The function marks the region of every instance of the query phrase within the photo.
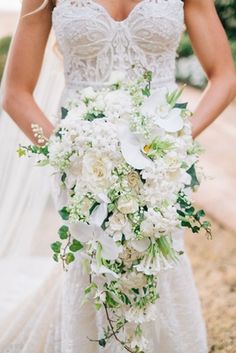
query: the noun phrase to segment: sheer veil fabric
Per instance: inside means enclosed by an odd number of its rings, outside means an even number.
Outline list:
[[[41,284],[45,277],[47,277],[53,266],[50,255],[49,245],[51,237],[55,234],[57,219],[51,196],[50,173],[45,173],[45,168],[41,169],[35,166],[33,159],[23,158],[20,161],[17,152],[19,144],[29,144],[29,141],[5,112],[0,107],[0,139],[1,143],[0,156],[0,240],[0,281],[1,285],[0,298],[0,323],[5,321],[5,316],[23,300],[30,293]],[[35,93],[35,98],[38,104],[48,117],[54,121],[59,107],[59,102],[64,85],[63,65],[62,60],[54,50],[55,36],[51,31],[46,50],[43,65]],[[1,87],[1,98],[3,93],[7,68],[6,64]]]

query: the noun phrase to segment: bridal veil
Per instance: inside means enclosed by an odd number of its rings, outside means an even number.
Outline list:
[[[0,298],[0,323],[4,321],[5,316],[12,310],[48,276],[53,265],[49,245],[55,234],[58,220],[54,209],[50,191],[50,171],[45,174],[45,168],[36,167],[32,158],[25,158],[19,159],[17,152],[19,144],[29,144],[29,141],[5,112],[0,107],[0,140],[1,144],[0,153],[0,281],[1,285]],[[50,119],[55,119],[64,85],[63,65],[61,59],[54,49],[55,43],[54,33],[50,33],[40,77],[35,92],[35,98],[39,106]],[[6,64],[1,87],[1,99],[3,94],[7,68]]]

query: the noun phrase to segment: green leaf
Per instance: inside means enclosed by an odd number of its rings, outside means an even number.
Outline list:
[[[191,177],[191,183],[190,185],[193,189],[195,186],[199,186],[200,184],[197,177],[195,166],[195,164],[193,164],[187,171],[187,172]]]
[[[95,288],[96,290],[98,288],[96,284],[97,283],[92,282],[89,286],[85,288],[84,292],[86,295],[90,293],[92,290],[93,289]]]
[[[95,303],[95,309],[98,311],[101,309],[102,305],[101,303]]]
[[[192,228],[192,226],[190,222],[186,221],[182,221],[181,224],[182,227]]]
[[[200,219],[206,215],[204,210],[199,210],[194,216],[195,219],[199,221]]]
[[[61,177],[62,184],[63,183],[64,183],[66,179],[67,176],[65,172],[64,171]]]
[[[183,211],[179,210],[177,210],[177,215],[178,213],[181,217],[185,217],[185,213]]]
[[[75,260],[75,257],[73,253],[68,253],[66,256],[66,257],[65,261],[67,265],[71,263]]]
[[[60,253],[61,249],[61,247],[62,243],[58,241],[52,244],[51,245],[51,249],[56,253]]]
[[[202,227],[205,229],[207,229],[211,227],[211,223],[209,221],[205,221],[202,223]]]
[[[69,234],[69,227],[65,225],[63,225],[58,231],[58,233],[60,237],[60,239],[64,240],[68,238]]]
[[[83,246],[78,240],[74,239],[73,240],[73,241],[69,248],[71,250],[69,251],[76,252],[82,249],[83,247]]]
[[[188,207],[190,208],[186,208],[185,211],[188,215],[193,215],[194,211],[195,211],[194,207]]]
[[[114,299],[109,292],[106,292],[106,304],[108,308],[115,308],[119,306],[119,303],[116,301]]]
[[[67,208],[68,207],[63,207],[59,212],[60,215],[63,220],[68,220],[69,218],[70,213],[69,212]]]
[[[199,233],[199,232],[201,228],[198,226],[193,226],[192,228],[192,232],[195,233]]]
[[[91,215],[94,209],[99,205],[100,205],[100,203],[96,201],[95,201],[89,210],[89,215]]]
[[[187,108],[188,103],[176,103],[174,107],[174,108],[185,109]]]
[[[100,346],[105,347],[106,345],[106,340],[104,339],[100,339],[98,342]]]
[[[20,146],[17,150],[18,156],[21,157],[26,156],[26,152],[25,149],[24,149]]]
[[[68,110],[66,108],[62,107],[61,110],[61,118],[62,120],[65,119],[68,113]]]
[[[56,253],[54,253],[53,256],[53,260],[57,262],[59,262],[58,254]]]

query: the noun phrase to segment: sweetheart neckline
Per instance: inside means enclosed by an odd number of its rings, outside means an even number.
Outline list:
[[[95,0],[87,0],[88,3],[99,9],[106,15],[109,20],[115,24],[120,24],[128,22],[131,16],[138,10],[140,6],[147,2],[150,2],[150,0],[141,0],[134,6],[133,7],[127,16],[127,17],[122,20],[116,20],[109,12],[106,8],[106,7],[99,3]],[[59,8],[59,5],[58,5],[54,7],[53,12]],[[175,0],[181,3],[183,7],[184,2],[181,0]],[[167,1],[169,0],[165,0]]]
[[[129,19],[134,12],[138,9],[140,5],[147,1],[148,0],[141,0],[133,6],[133,7],[126,17],[122,20],[116,20],[110,13],[107,9],[106,7],[101,4],[96,1],[98,0],[90,0],[90,3],[92,3],[96,6],[102,9],[105,14],[115,23],[124,23],[129,20]]]

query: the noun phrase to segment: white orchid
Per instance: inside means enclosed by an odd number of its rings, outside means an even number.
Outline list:
[[[90,225],[83,222],[80,222],[76,224],[70,224],[70,231],[72,236],[76,239],[83,243],[88,243],[92,245],[93,249],[97,249],[100,248],[101,254],[101,258],[108,260],[115,260],[118,258],[119,254],[122,250],[122,248],[118,246],[112,238],[108,236],[108,234],[100,227],[94,224]]]
[[[179,131],[184,127],[184,121],[181,115],[182,110],[177,108],[173,108],[167,101],[167,92],[160,92],[156,90],[146,99],[141,109],[141,114],[145,116],[150,116],[155,118],[154,122],[160,127],[166,131],[172,133]]]
[[[127,163],[136,169],[140,170],[152,165],[152,161],[148,158],[146,157],[142,151],[143,147],[140,142],[138,138],[131,132],[128,126],[123,124],[123,125],[120,124],[118,128],[119,137],[120,141],[120,145],[122,154]]]

